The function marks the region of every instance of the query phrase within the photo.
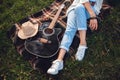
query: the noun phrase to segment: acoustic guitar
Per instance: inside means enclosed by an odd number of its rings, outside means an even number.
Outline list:
[[[58,10],[55,15],[52,21],[50,22],[52,23],[48,22],[43,22],[41,26],[40,25],[37,39],[35,38],[36,39],[32,38],[31,40],[31,38],[26,40],[25,43],[25,49],[30,53],[36,56],[44,58],[49,58],[57,54],[59,49],[60,42],[58,38],[58,35],[61,33],[62,29],[60,28],[54,28],[58,18],[60,14],[66,3],[66,1],[65,1],[59,6]]]

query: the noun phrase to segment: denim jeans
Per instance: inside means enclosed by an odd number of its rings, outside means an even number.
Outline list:
[[[87,19],[89,18],[89,14],[85,8],[81,3],[80,5],[79,5],[70,11],[68,12],[67,19],[67,27],[64,34],[63,38],[61,42],[60,48],[62,48],[66,50],[67,51],[69,51],[69,48],[72,42],[77,30],[87,30]],[[93,6],[92,8],[94,9]]]

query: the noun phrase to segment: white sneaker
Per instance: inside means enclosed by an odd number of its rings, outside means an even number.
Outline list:
[[[52,66],[48,69],[47,73],[50,74],[54,75],[58,74],[59,70],[62,70],[63,68],[63,61],[58,60],[54,60],[56,61],[53,61]]]
[[[85,54],[85,50],[88,48],[85,46],[80,45],[75,56],[76,60],[81,61],[83,60]]]

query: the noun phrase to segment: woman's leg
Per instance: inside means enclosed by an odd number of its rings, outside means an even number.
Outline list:
[[[69,48],[70,46],[73,41],[73,39],[75,35],[77,30],[76,23],[76,16],[74,12],[74,10],[73,10],[69,12],[67,18],[68,16],[67,23],[67,27],[64,34],[63,38],[61,42],[59,55],[57,59],[59,60],[63,60],[64,56],[67,51],[69,51]]]
[[[67,21],[67,27],[64,34],[63,38],[61,42],[60,49],[58,56],[58,58],[54,61],[53,62],[52,66],[48,69],[47,73],[52,74],[54,75],[58,73],[59,70],[63,69],[63,59],[65,55],[66,52],[68,51],[71,44],[73,40],[74,36],[75,35],[77,30],[76,25],[76,16],[74,12],[74,10],[73,10],[69,12],[67,18],[68,16]]]
[[[87,47],[86,39],[86,35],[87,25],[87,21],[88,15],[86,14],[86,10],[84,6],[81,4],[75,8],[75,14],[79,17],[76,17],[76,21],[77,27],[79,31],[80,44],[79,45],[76,55],[75,54],[76,60],[82,61],[80,60],[83,60],[85,52],[86,48],[87,49],[86,45]]]
[[[80,43],[80,45],[82,45],[87,46],[86,37],[86,30],[79,30]]]
[[[86,36],[87,24],[87,20],[89,16],[85,8],[81,3],[80,5],[75,8],[75,14],[79,17],[75,17],[78,19],[76,19],[77,27],[79,31],[79,36],[80,34],[79,38],[80,36],[80,45],[82,45],[86,46],[87,42],[86,44]]]

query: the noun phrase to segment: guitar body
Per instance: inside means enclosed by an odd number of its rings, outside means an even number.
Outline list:
[[[30,39],[26,40],[25,45],[26,50],[32,54],[38,56],[38,57],[47,58],[51,57],[57,54],[57,53],[59,49],[60,42],[58,38],[58,36],[61,32],[62,31],[61,28],[54,28],[54,33],[52,35],[48,36],[46,36],[43,32],[44,29],[48,28],[48,27],[50,23],[48,22],[44,22],[39,28],[39,33],[38,31],[37,39]],[[49,43],[50,42],[44,43],[39,41],[40,38],[46,39],[47,40],[51,42]]]
[[[50,23],[48,22],[43,22],[41,26],[39,28],[38,34],[38,38],[34,40],[32,39],[28,40],[30,39],[26,40],[25,45],[26,50],[30,53],[39,57],[46,58],[48,58],[54,56],[56,54],[57,54],[59,47],[60,43],[58,37],[58,36],[60,33],[61,32],[62,32],[61,28],[54,28],[57,21],[63,8],[64,8],[66,0],[63,2],[64,3],[60,5],[59,8],[56,13],[54,17]]]

